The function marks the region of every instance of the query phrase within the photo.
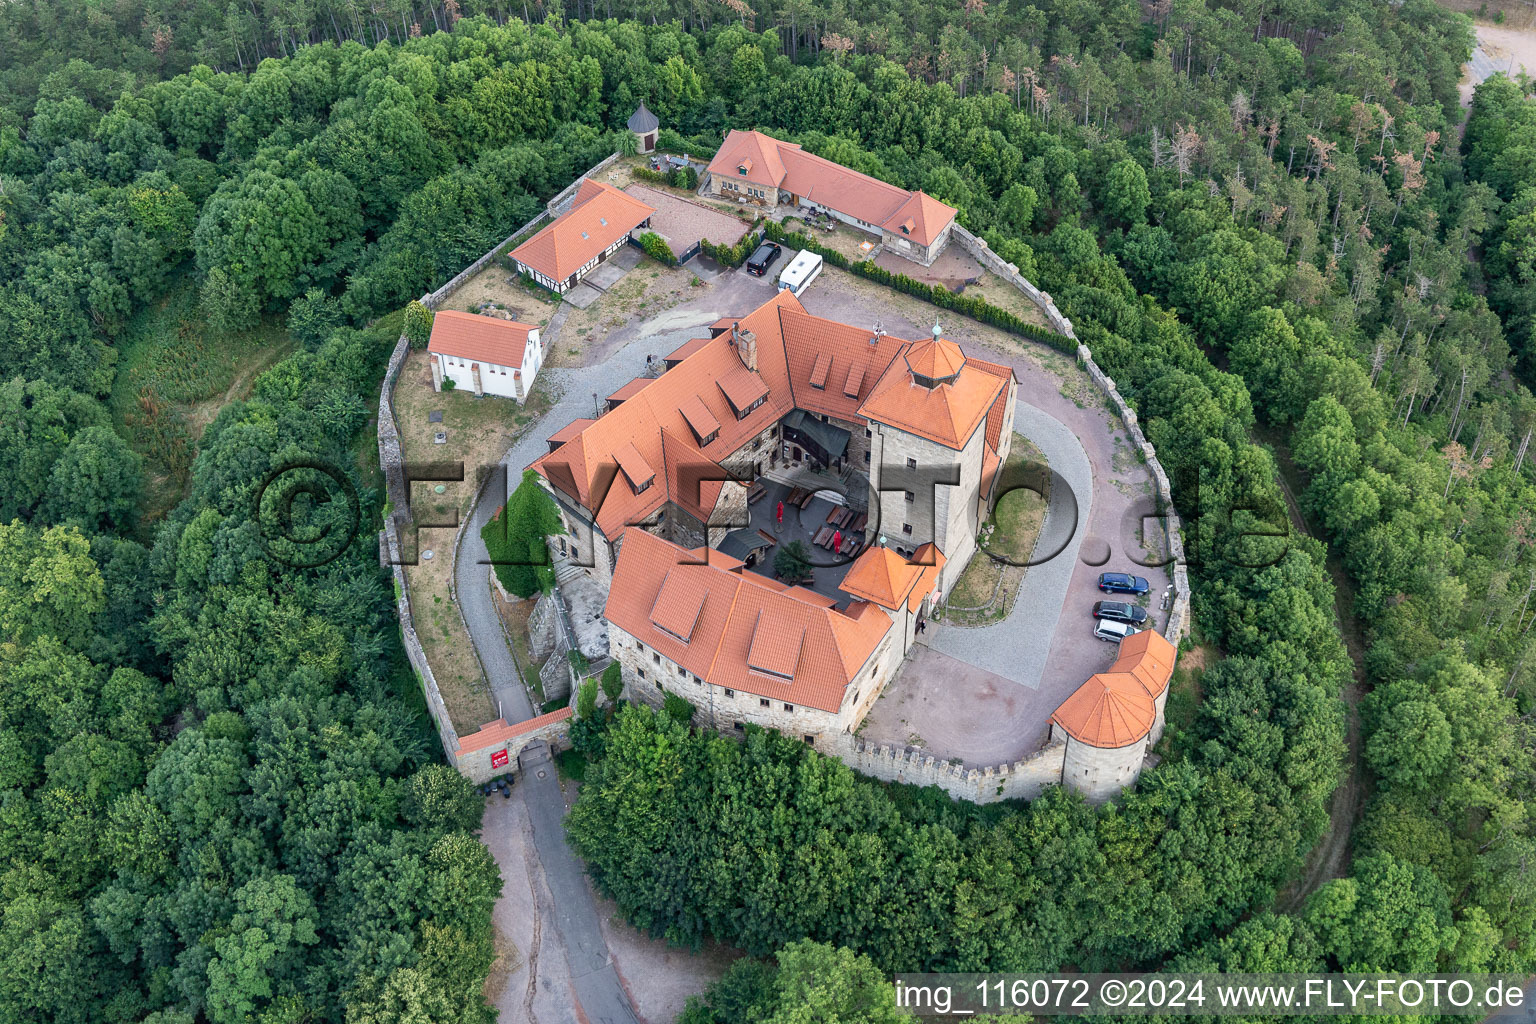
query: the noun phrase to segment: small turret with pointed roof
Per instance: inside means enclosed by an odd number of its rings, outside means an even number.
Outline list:
[[[646,106],[643,100],[627,121],[627,128],[636,135],[638,147],[637,151],[641,154],[648,154],[655,150],[659,120]]]
[[[942,327],[935,323],[931,340],[913,343],[904,357],[915,384],[931,389],[940,385],[953,383],[965,365],[965,357],[958,345],[942,336]]]

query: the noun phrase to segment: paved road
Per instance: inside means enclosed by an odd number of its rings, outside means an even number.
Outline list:
[[[1026,569],[1019,596],[1007,618],[989,626],[961,628],[939,624],[929,646],[963,662],[1034,689],[1039,687],[1091,514],[1094,482],[1092,468],[1080,441],[1065,425],[1031,404],[1016,400],[1014,430],[1038,447],[1047,464],[1068,485],[1052,487],[1036,550],[1043,553],[1061,549],[1056,557]]]
[[[593,1024],[639,1024],[613,966],[590,890],[585,880],[583,867],[567,843],[563,823],[564,807],[556,772],[546,745],[540,742],[526,750],[520,758],[525,799],[533,829],[534,841],[554,902],[554,917],[571,974],[571,983],[581,1010],[577,1017]]]

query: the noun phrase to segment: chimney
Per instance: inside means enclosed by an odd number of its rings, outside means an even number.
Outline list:
[[[733,322],[732,331],[732,345],[736,348],[742,363],[749,371],[757,372],[757,347],[755,335],[752,331],[741,331],[739,321]]]

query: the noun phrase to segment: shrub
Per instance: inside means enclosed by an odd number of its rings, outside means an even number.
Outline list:
[[[760,242],[761,238],[757,231],[761,218],[756,218],[746,234],[741,237],[735,245],[716,245],[704,238],[700,243],[701,251],[712,259],[724,266],[735,268],[740,267],[756,248]]]
[[[695,710],[694,705],[686,699],[676,694],[668,693],[664,701],[664,709],[668,717],[679,724],[686,726],[691,723]]]
[[[623,685],[622,670],[620,664],[616,661],[612,661],[604,670],[601,677],[601,688],[610,701],[617,701],[622,693]]]
[[[640,236],[639,241],[642,249],[648,256],[668,266],[676,266],[678,261],[676,257],[664,239],[655,232],[648,231]]]
[[[422,349],[427,346],[432,328],[434,314],[418,300],[413,300],[406,308],[404,331],[411,348]]]
[[[659,185],[671,185],[669,175],[643,167],[633,169],[632,175],[637,179],[649,183]]]

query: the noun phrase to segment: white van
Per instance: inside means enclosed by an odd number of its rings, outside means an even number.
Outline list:
[[[779,279],[779,290],[789,290],[797,297],[803,293],[821,272],[824,262],[823,257],[807,250],[802,250],[783,270]]]

